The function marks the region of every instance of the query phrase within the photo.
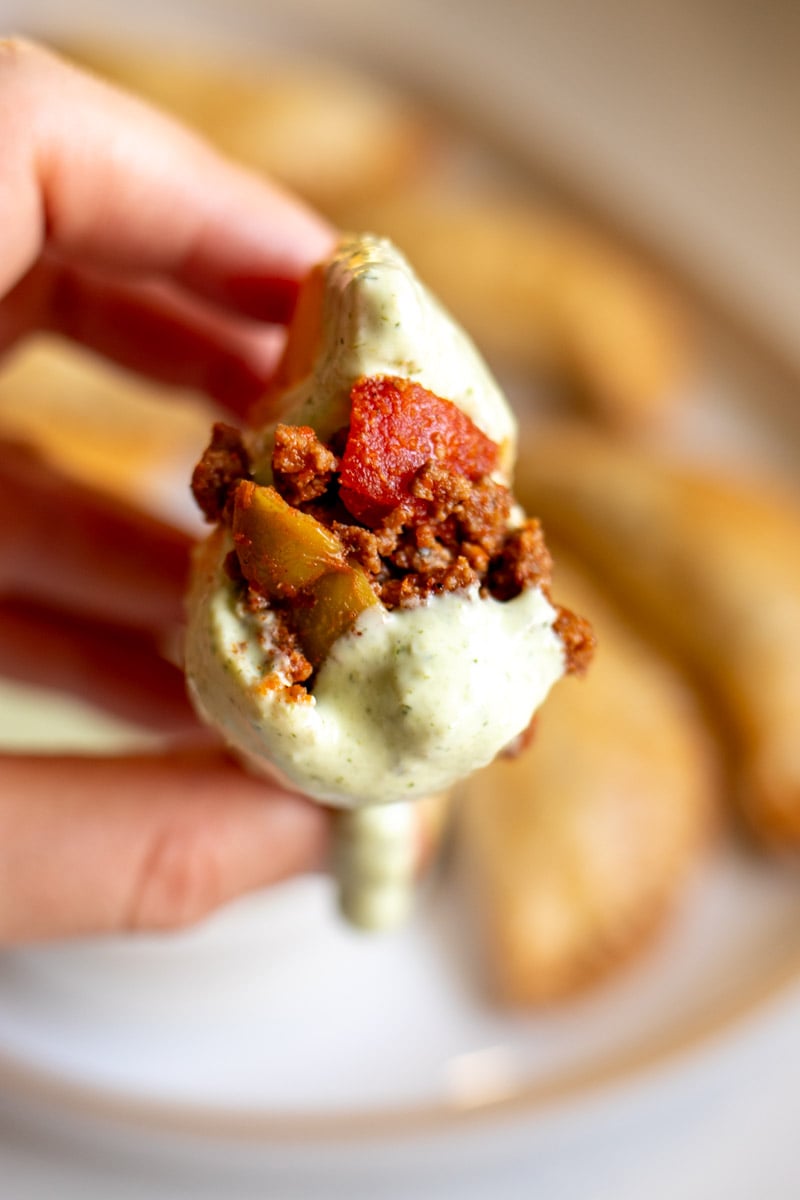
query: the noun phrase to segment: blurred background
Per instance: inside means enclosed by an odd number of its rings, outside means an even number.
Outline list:
[[[611,0],[592,5],[503,2],[494,7],[478,1],[427,4],[413,0],[400,11],[356,0],[335,5],[319,0],[297,3],[200,3],[140,4],[124,15],[125,36],[164,38],[175,50],[203,46],[218,55],[231,50],[256,62],[289,53],[324,54],[405,83],[440,102],[453,103],[472,123],[560,177],[579,183],[635,231],[656,236],[694,277],[712,273],[720,288],[794,353],[797,343],[797,224],[800,152],[789,134],[799,101],[795,65],[800,36],[800,17],[794,4],[778,0],[759,13],[743,0],[710,0],[702,5],[654,1],[633,6]],[[66,14],[60,4],[43,0],[17,6],[6,0],[1,11],[8,26],[32,33],[113,37],[123,19],[112,4],[83,3]]]
[[[355,941],[334,922],[323,880],[307,881],[232,908],[195,933],[131,946],[103,941],[0,957],[0,1153],[25,1196],[102,1194],[116,1173],[134,1195],[256,1195],[278,1162],[285,1195],[396,1194],[423,1178],[436,1195],[515,1195],[534,1178],[550,1196],[616,1195],[793,1197],[800,1186],[785,1112],[793,1112],[800,1009],[800,885],[793,862],[800,842],[800,503],[796,489],[800,436],[800,79],[800,8],[786,0],[757,8],[740,0],[561,3],[408,0],[399,8],[355,0],[93,3],[0,0],[0,30],[42,38],[90,68],[174,111],[251,168],[275,175],[342,226],[388,234],[477,341],[506,388],[520,418],[519,498],[543,519],[557,559],[556,596],[593,618],[601,648],[586,682],[567,681],[543,714],[535,743],[516,763],[495,765],[472,782],[441,831],[442,854],[409,930],[376,946]],[[43,338],[8,357],[0,369],[0,437],[24,442],[54,470],[197,530],[185,484],[214,414],[197,395],[172,398],[73,349]],[[0,687],[4,746],[106,750],[150,744],[140,729],[18,680]],[[327,1024],[308,1042],[324,981]],[[113,1133],[102,1116],[111,1096],[119,1108]],[[247,1141],[234,1178],[231,1137]],[[73,1108],[83,1121],[79,1132],[60,1124]],[[198,1182],[199,1140],[211,1155]],[[306,1175],[311,1145],[320,1170]],[[298,1149],[277,1149],[286,1131]]]

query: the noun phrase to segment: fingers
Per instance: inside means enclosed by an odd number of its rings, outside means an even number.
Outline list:
[[[0,601],[0,676],[69,694],[166,737],[209,743],[213,734],[199,723],[188,700],[182,672],[159,653],[154,637],[96,621],[56,613],[32,602]]]
[[[168,284],[121,281],[104,274],[71,267],[46,254],[0,304],[0,353],[28,332],[44,329],[64,335],[131,370],[167,384],[201,391],[229,410],[244,416],[264,391],[273,374],[285,337],[277,328],[230,315]]]
[[[38,47],[14,40],[0,41],[0,138],[4,150],[0,187],[0,227],[3,231],[4,254],[0,272],[0,294],[4,294],[30,270],[46,246],[73,261],[100,269],[166,277],[222,305],[261,319],[285,322],[292,309],[298,280],[331,249],[330,227],[290,196],[225,160],[182,127],[137,100],[83,73]]]
[[[198,753],[104,759],[0,757],[0,944],[83,934],[173,928],[191,923],[236,896],[322,865],[327,851],[330,820],[322,808],[249,777],[221,754]]]
[[[191,540],[185,534],[116,500],[62,477],[27,448],[0,441],[0,595],[38,599],[51,607],[60,607],[140,629],[168,629],[180,622]]]

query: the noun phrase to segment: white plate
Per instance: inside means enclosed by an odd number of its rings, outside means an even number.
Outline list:
[[[455,886],[447,877],[430,883],[407,930],[373,937],[352,932],[337,919],[327,879],[303,879],[234,904],[191,932],[150,937],[93,939],[57,946],[11,950],[0,956],[0,1084],[16,1093],[53,1099],[95,1118],[114,1116],[136,1126],[241,1136],[258,1142],[431,1132],[456,1128],[466,1115],[534,1112],[643,1070],[657,1061],[724,1031],[734,1019],[754,1010],[800,970],[800,878],[727,845],[710,854],[662,942],[623,975],[594,995],[542,1014],[510,1016],[494,1011],[483,999]],[[0,694],[0,721],[24,743],[26,720],[62,744],[82,723],[82,746],[123,738],[86,710],[15,686]]]

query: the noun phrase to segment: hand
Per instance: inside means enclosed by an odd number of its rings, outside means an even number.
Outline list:
[[[0,671],[9,676],[67,689],[172,736],[169,750],[124,758],[0,754],[0,943],[91,932],[178,926],[242,892],[320,864],[326,851],[328,824],[322,808],[245,775],[194,721],[179,672],[158,652],[179,621],[190,544],[184,534],[64,479],[22,447],[0,447]],[[332,231],[300,203],[233,165],[172,121],[28,43],[0,42],[0,353],[33,330],[57,331],[155,379],[200,389],[234,412],[244,413],[270,378],[282,342],[278,329],[291,314],[299,279],[331,247]]]

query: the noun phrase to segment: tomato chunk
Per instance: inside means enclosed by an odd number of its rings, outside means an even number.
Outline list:
[[[420,468],[432,459],[472,480],[490,473],[497,463],[498,447],[453,402],[439,397],[418,384],[402,378],[380,376],[359,379],[352,389],[350,429],[340,469],[340,498],[352,515],[367,525],[375,526],[399,503],[412,501],[412,482]]]

